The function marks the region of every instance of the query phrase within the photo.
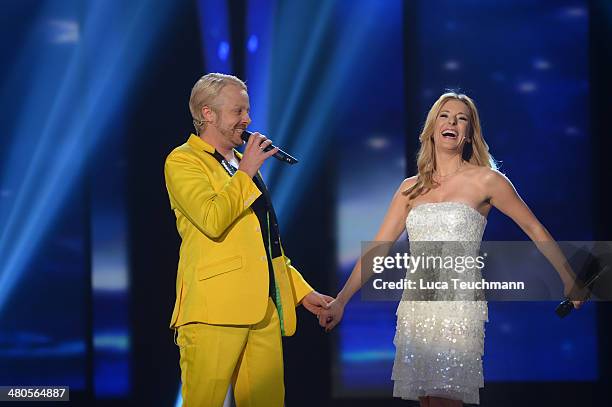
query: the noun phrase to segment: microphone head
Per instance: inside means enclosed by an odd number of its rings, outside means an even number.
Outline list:
[[[556,307],[555,311],[557,315],[561,318],[564,318],[570,314],[574,308],[573,303],[568,299],[566,299]]]
[[[244,130],[242,134],[241,133],[241,138],[244,142],[248,142],[249,139],[252,133],[253,132],[247,131],[249,130]]]

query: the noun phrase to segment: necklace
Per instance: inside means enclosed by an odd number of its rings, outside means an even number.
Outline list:
[[[456,169],[456,170],[449,174],[443,175],[439,175],[437,172],[437,170],[434,171],[434,175],[440,179],[445,179],[454,175],[458,173],[459,171],[463,166],[463,161],[461,161],[459,165]]]

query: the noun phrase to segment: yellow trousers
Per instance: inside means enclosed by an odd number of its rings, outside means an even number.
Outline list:
[[[178,328],[177,343],[180,349],[180,362],[182,386],[183,407],[222,407],[230,382],[234,390],[234,396],[237,407],[282,407],[284,402],[284,380],[282,344],[279,319],[275,304],[269,299],[266,314],[263,320],[254,325],[214,325],[199,323],[183,325]]]

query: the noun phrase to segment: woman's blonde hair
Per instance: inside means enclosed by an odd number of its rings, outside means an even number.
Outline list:
[[[428,112],[425,124],[419,138],[421,146],[417,156],[417,180],[415,184],[403,191],[403,195],[408,195],[410,200],[430,190],[438,184],[433,178],[433,172],[437,169],[434,142],[435,122],[444,104],[449,100],[459,100],[467,106],[469,111],[468,134],[466,138],[469,142],[464,144],[462,158],[472,164],[497,169],[497,163],[489,152],[489,148],[483,137],[477,109],[472,99],[465,95],[454,92],[448,92],[441,95]]]

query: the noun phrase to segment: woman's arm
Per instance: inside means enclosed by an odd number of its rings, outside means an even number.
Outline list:
[[[565,287],[565,294],[569,295],[570,291],[574,286],[575,280],[575,276],[567,260],[554,239],[544,226],[540,222],[521,198],[512,184],[504,175],[499,172],[491,169],[485,177],[485,183],[489,201],[492,205],[511,218],[528,236],[536,245],[541,253],[548,259],[558,273]],[[573,301],[576,308],[581,305],[581,301]]]
[[[378,232],[374,238],[374,245],[369,248],[366,252],[379,251],[384,251],[384,253],[377,253],[377,255],[386,255],[390,249],[389,244],[396,241],[403,231],[405,227],[405,222],[409,209],[407,202],[407,197],[401,193],[416,182],[416,175],[403,181],[394,195]],[[361,257],[357,262],[352,271],[344,286],[337,296],[335,301],[330,304],[330,310],[321,313],[319,319],[320,325],[330,330],[337,325],[342,317],[344,307],[352,297],[361,287],[364,282],[368,281],[372,274],[372,270],[368,270],[363,276],[361,270]],[[375,244],[379,241],[379,245]]]

